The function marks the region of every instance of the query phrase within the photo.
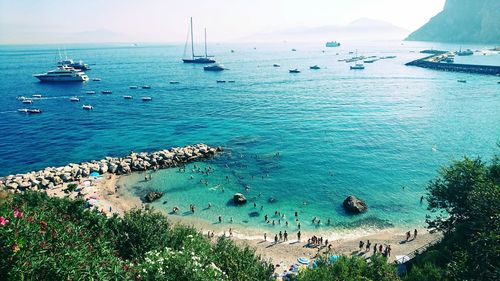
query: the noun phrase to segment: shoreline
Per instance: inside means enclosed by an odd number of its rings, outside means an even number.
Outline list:
[[[247,246],[255,250],[263,259],[271,261],[276,267],[276,273],[281,273],[287,271],[289,267],[296,262],[298,257],[306,257],[312,260],[319,256],[329,254],[358,255],[368,258],[373,254],[373,244],[391,245],[391,255],[387,261],[394,262],[397,256],[406,255],[424,246],[437,240],[442,236],[438,233],[430,234],[426,229],[417,228],[419,235],[413,241],[413,229],[404,229],[397,227],[364,230],[360,228],[334,232],[320,231],[301,231],[301,240],[297,241],[297,231],[290,231],[288,241],[273,242],[275,233],[267,232],[267,241],[263,240],[264,231],[236,224],[226,223],[220,224],[207,221],[197,217],[170,214],[166,209],[155,208],[155,211],[161,212],[174,224],[180,224],[193,227],[206,237],[208,231],[215,233],[213,240],[221,236],[225,236],[241,246]],[[87,200],[94,200],[98,198],[93,206],[108,216],[115,214],[122,215],[126,212],[135,208],[143,208],[147,205],[137,196],[125,188],[119,187],[121,175],[105,174],[100,178],[93,181],[92,187],[85,187],[83,198]],[[327,239],[332,246],[330,250],[325,246],[318,248],[307,247],[307,240],[314,235]],[[64,192],[64,186],[54,189],[45,191],[49,196],[73,198],[77,196],[76,192],[68,194]],[[368,252],[363,251],[359,252],[359,241],[365,241],[371,240],[372,245]],[[406,231],[411,231],[412,237],[408,242],[404,241]],[[228,232],[231,227],[232,235]]]

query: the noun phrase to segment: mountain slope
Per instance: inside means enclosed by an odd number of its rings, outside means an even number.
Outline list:
[[[432,41],[462,43],[489,43],[493,44],[500,43],[500,0],[447,0],[444,9],[427,23],[419,29],[409,35],[405,40],[418,41]]]

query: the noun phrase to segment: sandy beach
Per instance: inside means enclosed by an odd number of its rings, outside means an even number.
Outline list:
[[[393,262],[397,256],[406,255],[440,238],[440,234],[431,234],[425,229],[418,229],[418,236],[414,240],[413,233],[414,229],[389,228],[381,230],[359,231],[353,230],[341,232],[329,233],[320,231],[314,232],[304,230],[301,234],[301,240],[297,240],[297,231],[290,230],[288,241],[273,242],[275,233],[267,233],[267,240],[264,240],[264,233],[234,224],[227,223],[223,224],[214,223],[195,218],[191,216],[173,215],[163,210],[159,210],[169,218],[171,222],[192,226],[205,235],[209,231],[214,233],[215,237],[225,235],[239,245],[252,247],[264,260],[270,260],[276,267],[276,272],[281,273],[287,270],[292,264],[296,262],[298,257],[305,257],[313,259],[321,255],[331,254],[358,255],[367,258],[373,254],[373,247],[375,243],[384,245],[384,250],[387,245],[391,245],[391,255],[388,260]],[[119,187],[119,175],[105,174],[97,178],[86,178],[79,182],[81,196],[99,210],[109,216],[114,213],[121,215],[132,209],[146,206],[139,198],[128,191]],[[76,198],[78,191],[69,193],[65,192],[67,184],[60,187],[46,191],[49,196]],[[330,250],[327,246],[317,247],[307,247],[309,237],[314,236],[326,238],[331,246]],[[361,252],[359,250],[359,241],[367,242],[368,239],[371,243],[370,250],[366,251],[366,245]],[[405,235],[407,231],[411,231],[411,238],[407,242]],[[229,233],[231,228],[232,235]]]

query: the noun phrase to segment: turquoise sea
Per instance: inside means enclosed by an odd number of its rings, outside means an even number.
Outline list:
[[[90,78],[99,77],[103,81],[71,84],[40,84],[31,74],[47,71],[55,66],[58,46],[0,46],[0,175],[25,172],[45,167],[127,154],[131,151],[148,151],[201,142],[226,148],[225,152],[214,160],[196,164],[202,168],[209,166],[216,170],[208,176],[191,172],[191,163],[184,174],[177,169],[163,170],[153,174],[151,181],[143,182],[144,175],[138,174],[126,178],[126,185],[140,195],[151,189],[165,191],[165,198],[154,204],[159,208],[181,207],[181,216],[190,216],[214,223],[221,214],[226,222],[233,216],[234,224],[254,228],[273,228],[264,223],[263,216],[267,214],[278,223],[276,210],[285,214],[291,229],[296,230],[292,212],[298,211],[304,229],[318,229],[310,220],[315,216],[321,219],[320,229],[325,231],[359,227],[401,227],[423,224],[426,211],[419,201],[429,180],[436,176],[439,167],[465,155],[489,157],[498,150],[496,144],[500,139],[500,77],[444,72],[405,66],[406,62],[425,56],[417,52],[423,49],[458,49],[459,46],[412,42],[353,42],[334,49],[312,44],[210,44],[210,50],[229,70],[220,73],[204,72],[201,65],[182,64],[183,45],[138,44],[66,45],[69,56],[91,63]],[[398,56],[370,64],[362,71],[349,70],[349,64],[337,60],[355,55],[347,52],[357,50],[359,55]],[[347,216],[341,208],[342,199],[351,194],[362,198],[369,206],[369,212],[359,216]],[[16,112],[23,106],[15,97],[19,95],[29,96],[40,92],[44,98],[35,100],[33,106],[44,110],[41,115],[27,115]],[[251,202],[237,208],[228,203],[235,192],[242,192]],[[477,57],[480,62],[500,65],[499,54]],[[151,89],[129,90],[130,85],[151,85]],[[82,103],[94,105],[94,111],[81,110]],[[187,213],[189,204],[195,204],[197,209],[194,215]],[[69,96],[81,96],[80,103],[69,102]],[[153,102],[141,102],[140,96],[153,96]],[[290,68],[302,69],[300,74],[288,74]],[[101,95],[100,90],[113,90],[111,95]],[[134,100],[123,100],[122,95],[133,95]],[[234,80],[234,83],[216,83],[216,80]],[[96,90],[96,95],[85,95],[86,90]],[[276,197],[277,203],[268,203],[268,197]],[[322,70],[309,70],[316,63]],[[465,79],[468,83],[458,83],[456,79]],[[461,46],[476,49],[485,46]],[[205,209],[210,201],[214,207]],[[172,79],[181,83],[168,84]]]

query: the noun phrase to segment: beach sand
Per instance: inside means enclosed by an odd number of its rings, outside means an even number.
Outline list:
[[[388,261],[393,262],[398,255],[407,255],[420,248],[440,238],[441,234],[437,233],[431,234],[425,229],[419,228],[417,238],[413,240],[413,229],[388,228],[381,230],[372,229],[367,231],[352,230],[332,233],[319,231],[315,232],[305,231],[301,232],[301,241],[297,241],[297,230],[290,230],[288,241],[274,244],[274,233],[267,232],[267,241],[264,241],[264,232],[250,229],[237,224],[223,223],[225,224],[214,223],[195,218],[191,216],[175,215],[170,214],[165,210],[159,210],[167,216],[172,223],[178,223],[191,226],[199,230],[202,234],[207,235],[207,231],[214,232],[216,237],[224,235],[233,240],[236,244],[253,248],[263,259],[271,261],[276,267],[276,273],[281,273],[287,270],[292,264],[296,263],[298,257],[305,257],[312,259],[324,254],[358,255],[367,258],[373,254],[373,245],[376,244],[391,245],[391,255]],[[120,176],[106,174],[97,179],[88,178],[81,181],[79,186],[85,186],[82,190],[83,198],[91,201],[97,209],[110,216],[114,213],[121,215],[134,208],[141,208],[145,206],[139,198],[122,188],[117,188]],[[332,247],[329,253],[327,247],[315,248],[306,247],[307,240],[314,235],[328,239]],[[63,190],[68,186],[64,186],[46,191],[49,196],[76,198],[77,192],[67,193]],[[368,241],[372,243],[371,249],[367,252],[363,251],[359,252],[359,241]],[[407,242],[405,235],[406,231],[411,231],[411,239]],[[232,229],[233,236],[229,236],[229,228]]]

